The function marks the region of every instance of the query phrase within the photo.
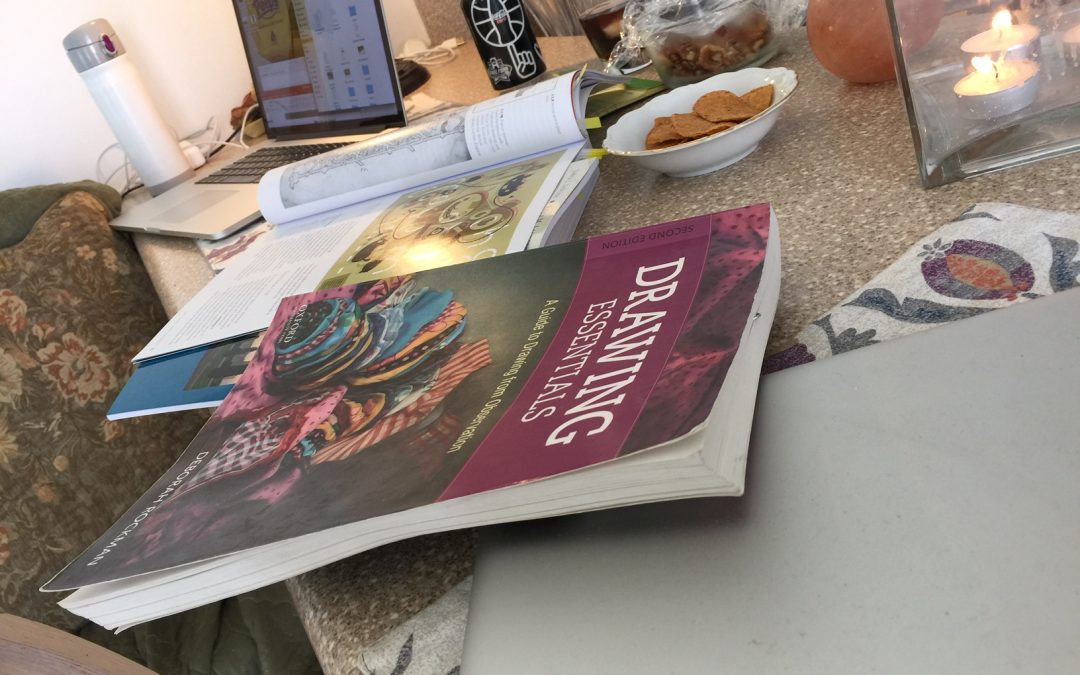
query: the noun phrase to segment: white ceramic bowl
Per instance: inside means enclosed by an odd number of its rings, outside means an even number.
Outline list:
[[[639,108],[624,115],[607,132],[604,147],[610,154],[629,158],[645,167],[675,177],[686,177],[704,174],[729,166],[750,154],[773,127],[779,110],[798,85],[795,72],[787,68],[747,68],[739,71],[720,74],[694,84],[683,86],[651,99]],[[763,112],[729,130],[669,148],[654,150],[644,149],[645,138],[657,117],[692,112],[693,105],[703,94],[718,90],[727,90],[739,95],[770,83],[775,87],[773,104]]]

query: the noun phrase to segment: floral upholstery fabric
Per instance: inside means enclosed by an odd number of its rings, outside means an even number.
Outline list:
[[[205,418],[196,412],[111,422],[105,419],[107,409],[132,370],[130,360],[164,323],[166,316],[130,240],[108,227],[108,214],[100,202],[85,192],[72,192],[48,208],[21,242],[0,250],[0,610],[65,629],[76,627],[82,621],[55,604],[59,597],[37,589],[109,527],[137,497],[161,475],[186,446]]]

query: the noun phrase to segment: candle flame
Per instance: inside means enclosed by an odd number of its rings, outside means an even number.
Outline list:
[[[1002,9],[994,14],[991,23],[991,27],[994,29],[1001,30],[1013,25],[1013,19],[1010,11],[1006,9]]]
[[[993,59],[988,56],[976,56],[971,59],[971,63],[975,70],[985,75],[995,74],[995,69]]]

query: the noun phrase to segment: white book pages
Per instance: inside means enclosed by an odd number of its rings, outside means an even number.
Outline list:
[[[279,224],[393,192],[410,189],[513,159],[584,140],[586,134],[576,114],[574,100],[580,88],[579,73],[570,73],[467,108],[452,110],[415,125],[272,170],[259,183],[259,206],[266,220]]]
[[[402,195],[395,193],[276,227],[235,260],[179,311],[133,360],[137,362],[261,331],[268,326],[282,298],[315,290],[334,264],[355,240]],[[580,141],[564,148],[533,200],[524,210],[505,253],[524,250],[540,214],[585,142]],[[508,164],[528,158],[513,158],[501,164]]]

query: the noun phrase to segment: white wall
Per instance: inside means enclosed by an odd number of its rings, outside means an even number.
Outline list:
[[[402,54],[405,40],[412,39],[418,39],[429,45],[430,40],[421,16],[414,0],[382,0],[383,7],[388,29],[395,54]]]
[[[106,18],[117,31],[166,122],[182,137],[203,128],[211,116],[217,116],[219,127],[227,130],[230,110],[252,86],[230,0],[0,0],[5,28],[0,45],[0,89],[4,94],[0,109],[0,189],[83,179],[96,179],[95,164],[100,153],[116,140],[64,51],[61,39],[77,26],[94,18]],[[413,0],[384,0],[393,41],[399,43],[410,37],[426,37]],[[109,171],[119,165],[121,155],[111,152],[105,165]]]

